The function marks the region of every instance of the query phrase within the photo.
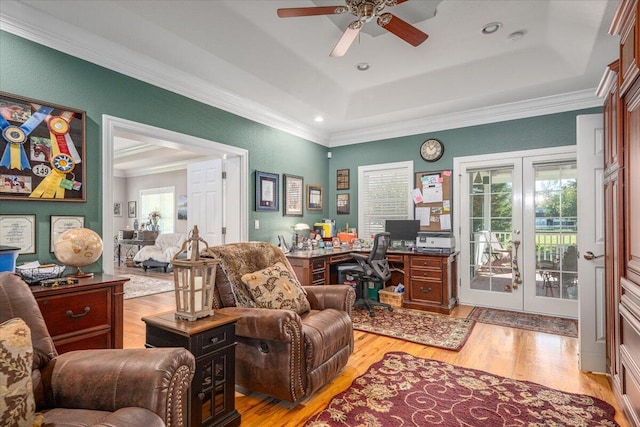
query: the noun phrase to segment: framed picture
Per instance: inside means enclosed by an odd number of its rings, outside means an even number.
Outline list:
[[[279,211],[279,175],[265,172],[255,171],[255,211]]]
[[[323,210],[323,187],[319,185],[307,185],[306,190],[307,188],[307,210]]]
[[[337,190],[348,190],[350,185],[349,176],[349,169],[338,169],[336,175],[337,173],[336,182],[336,186]]]
[[[350,198],[348,193],[346,194],[338,194],[337,197],[337,214],[350,214]]]
[[[187,220],[187,195],[179,195],[178,197],[177,210],[177,219],[180,220]]]
[[[304,194],[303,178],[299,176],[284,174],[284,216],[303,216]]]
[[[129,201],[128,204],[128,218],[135,218],[136,216],[136,201]]]
[[[0,215],[0,245],[20,248],[19,254],[31,254],[36,253],[36,237],[35,233],[36,227],[36,215]]]
[[[53,216],[52,214],[50,222],[51,222],[50,227],[51,232],[50,241],[50,251],[53,252],[54,250],[54,245],[59,236],[64,232],[71,229],[84,228],[85,216]]]
[[[86,202],[85,112],[70,108],[6,93],[0,91],[0,128],[2,132],[0,139],[0,156],[3,160],[0,164],[0,199]]]
[[[113,213],[114,216],[116,217],[120,217],[123,215],[122,212],[122,203],[120,202],[114,202]]]

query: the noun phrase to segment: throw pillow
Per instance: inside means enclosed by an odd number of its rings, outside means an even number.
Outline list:
[[[24,427],[38,426],[42,424],[42,417],[35,414],[35,401],[33,393],[31,374],[33,352],[30,329],[22,319],[14,318],[0,324],[0,418],[9,425]]]
[[[306,293],[293,273],[282,262],[278,262],[274,265],[252,273],[247,273],[241,277],[242,282],[247,286],[252,298],[259,307],[273,309],[286,309],[294,311],[300,315],[310,310],[310,306],[306,297]]]

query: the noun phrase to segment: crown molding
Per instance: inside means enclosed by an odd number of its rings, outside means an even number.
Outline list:
[[[3,10],[0,14],[0,29],[31,41],[159,87],[279,130],[327,146],[329,139],[328,133],[311,127],[283,116],[263,105],[237,95],[127,48],[68,24],[21,3],[3,0]],[[29,16],[29,22],[17,18],[24,15]],[[54,27],[55,32],[49,30]]]
[[[595,95],[596,88],[575,92],[510,103],[453,113],[426,117],[418,119],[373,127],[336,133],[332,134],[329,147],[334,147],[372,141],[466,127],[512,120],[583,109],[602,106],[604,101]]]
[[[497,122],[602,106],[604,101],[595,95],[596,89],[592,89],[441,115],[435,115],[417,119],[332,133],[312,127],[284,116],[263,105],[242,97],[117,44],[51,17],[23,3],[9,0],[3,0],[3,10],[0,14],[0,29],[26,39],[173,92],[287,133],[330,148],[340,146]],[[29,22],[21,20],[19,16],[29,16]],[[56,33],[44,28],[56,28]]]

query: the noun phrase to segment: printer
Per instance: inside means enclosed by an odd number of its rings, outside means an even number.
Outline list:
[[[419,252],[450,253],[455,252],[455,237],[445,234],[435,234],[422,232],[418,232],[416,240],[416,247]]]

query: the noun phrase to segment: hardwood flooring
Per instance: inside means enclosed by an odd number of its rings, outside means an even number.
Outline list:
[[[585,373],[578,370],[578,340],[574,338],[477,323],[464,348],[458,352],[445,350],[362,332],[355,331],[355,351],[348,364],[338,376],[312,396],[294,404],[282,401],[253,392],[236,392],[236,407],[242,417],[242,426],[300,426],[312,415],[323,409],[333,396],[345,390],[355,378],[363,374],[371,364],[381,359],[387,351],[403,351],[419,357],[429,358],[465,367],[487,371],[494,374],[521,380],[531,381],[568,392],[587,394],[609,402],[616,408],[616,421],[623,427],[629,426],[615,399],[605,375]],[[124,348],[139,348],[145,345],[145,328],[141,318],[148,315],[175,309],[174,293],[170,292],[125,300]],[[467,317],[473,306],[457,306],[451,316]],[[168,277],[160,271],[148,270],[148,275]],[[135,274],[140,274],[142,270],[136,269]]]

